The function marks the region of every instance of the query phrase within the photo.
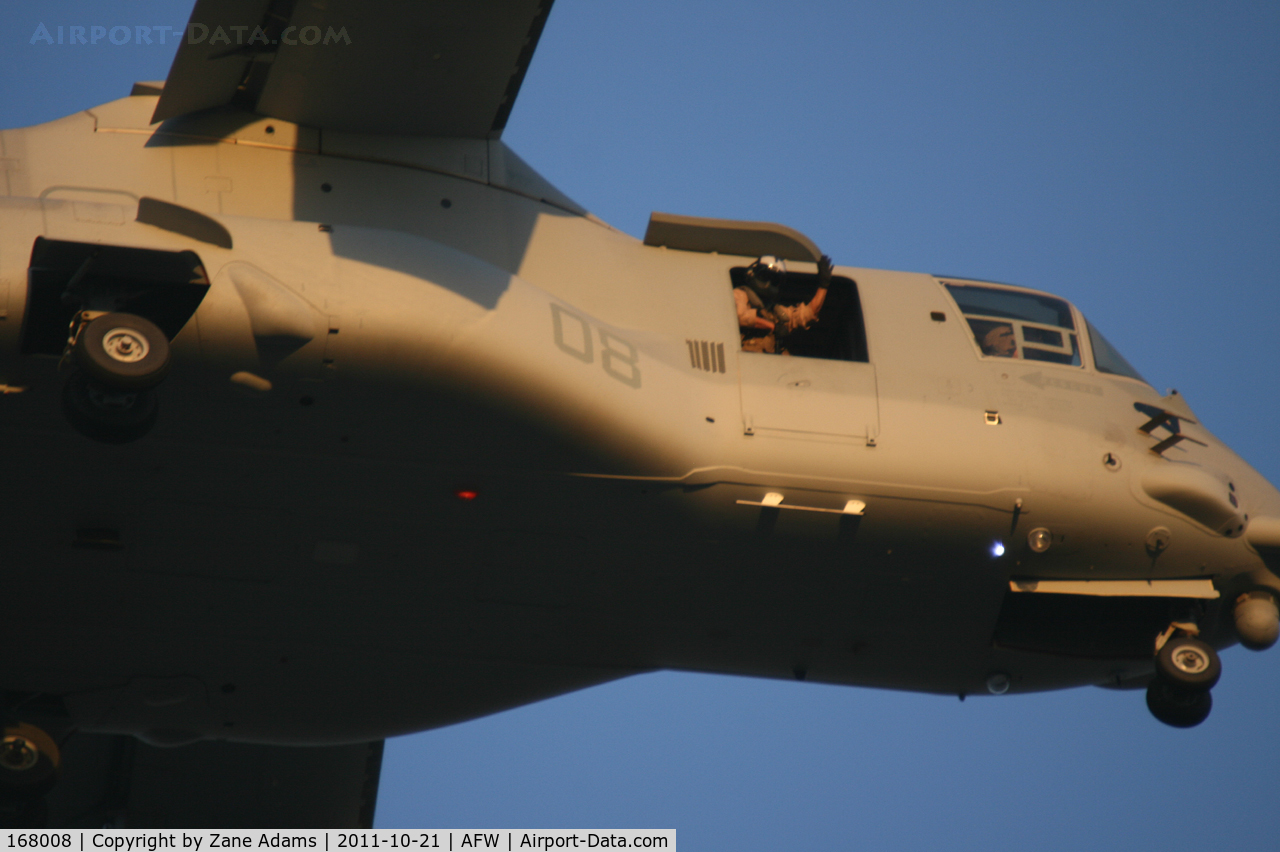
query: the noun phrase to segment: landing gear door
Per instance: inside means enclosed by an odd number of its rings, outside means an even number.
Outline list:
[[[775,433],[781,436],[821,438],[855,438],[873,442],[879,434],[878,405],[874,365],[870,363],[743,351],[739,358],[743,423],[746,434]]]

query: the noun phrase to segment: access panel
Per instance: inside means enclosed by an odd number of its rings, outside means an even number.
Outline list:
[[[739,357],[744,430],[752,434],[763,430],[819,436],[876,439],[879,429],[875,369],[872,363],[843,361],[749,352],[740,352]]]

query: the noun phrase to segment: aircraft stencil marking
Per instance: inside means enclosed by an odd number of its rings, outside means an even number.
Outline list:
[[[1050,387],[1098,396],[1102,396],[1104,392],[1100,386],[1049,376],[1037,372],[1022,376],[1023,380],[1036,387],[1042,389],[1046,387]]]

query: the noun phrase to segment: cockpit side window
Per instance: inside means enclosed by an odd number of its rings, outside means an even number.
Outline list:
[[[962,312],[983,355],[989,357],[1001,357],[1082,366],[1082,362],[1072,310],[1067,302],[1041,294],[972,285],[943,282]]]
[[[865,330],[856,281],[842,276],[832,276],[825,298],[815,302],[819,280],[819,275],[788,270],[775,275],[767,288],[748,280],[748,267],[735,267],[730,270],[731,286],[738,314],[743,351],[849,361],[868,362],[868,356]]]
[[[1095,367],[1100,372],[1146,381],[1136,370],[1101,334],[1091,323],[1086,322],[1092,350]]]

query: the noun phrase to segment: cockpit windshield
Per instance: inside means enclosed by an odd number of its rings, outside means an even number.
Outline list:
[[[1100,372],[1123,376],[1145,382],[1146,381],[1136,370],[1101,334],[1091,323],[1086,322],[1096,369]]]
[[[957,283],[943,282],[964,315],[984,356],[1031,360],[1078,366],[1082,363],[1072,311],[1067,302],[1050,296],[1016,290]]]

